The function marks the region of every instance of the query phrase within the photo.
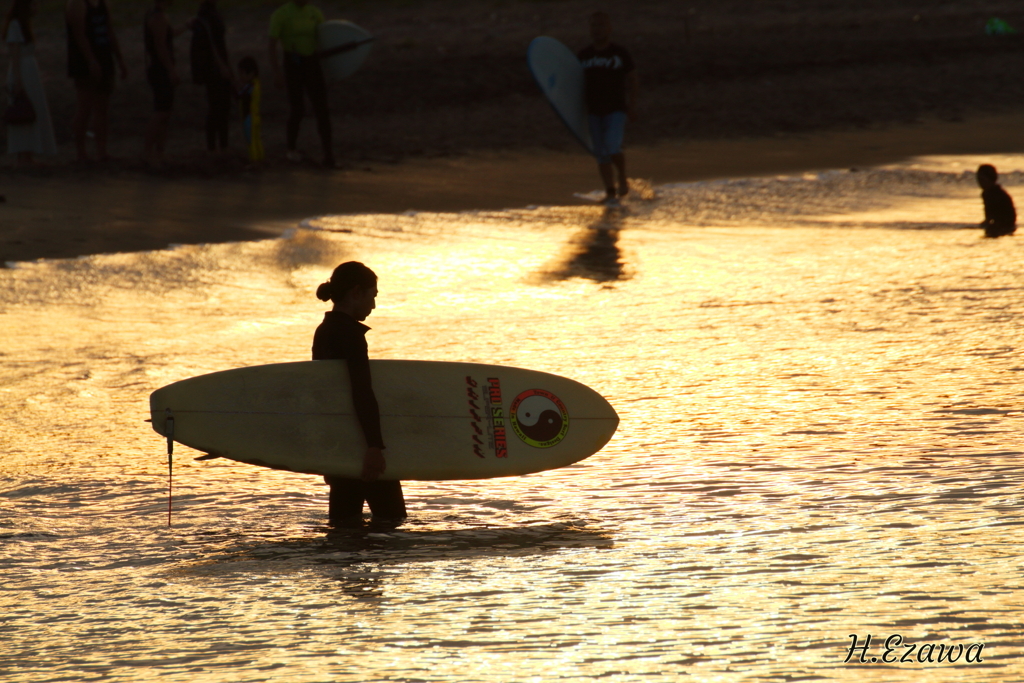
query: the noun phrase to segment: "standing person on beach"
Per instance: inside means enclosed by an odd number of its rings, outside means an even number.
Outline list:
[[[584,70],[586,100],[589,116],[589,125],[600,175],[606,190],[606,203],[614,203],[629,192],[629,187],[626,172],[625,156],[622,151],[626,120],[634,121],[636,117],[637,79],[632,57],[626,49],[610,41],[612,29],[610,16],[604,12],[596,12],[591,15],[589,24],[592,44],[577,54]],[[618,171],[618,188],[615,184],[614,171]]]
[[[28,166],[34,163],[33,155],[56,155],[56,145],[45,91],[35,55],[35,44],[32,18],[37,12],[36,0],[14,0],[6,18],[4,34],[10,55],[10,63],[8,73],[8,87],[11,97],[21,92],[26,95],[35,113],[34,122],[21,125],[8,124],[8,152],[16,155],[19,165]]]
[[[998,175],[995,167],[989,164],[983,164],[977,169],[976,176],[977,183],[983,189],[982,196],[984,206],[985,218],[981,225],[985,232],[985,237],[992,238],[1014,234],[1016,227],[1016,212],[1011,196],[997,183]]]
[[[333,310],[326,313],[323,321],[315,332],[312,350],[313,360],[345,360],[348,366],[353,403],[366,443],[361,478],[324,477],[330,487],[329,518],[332,523],[349,523],[361,521],[364,501],[368,504],[375,519],[396,521],[407,517],[401,483],[396,480],[382,481],[378,479],[387,467],[383,452],[385,447],[381,432],[379,408],[372,385],[365,333],[370,329],[362,323],[374,309],[377,292],[377,275],[361,262],[352,261],[340,264],[333,272],[329,281],[319,285],[316,294],[321,301],[333,301]]]
[[[188,24],[193,32],[190,54],[192,78],[194,83],[206,86],[207,100],[206,132],[207,148],[209,152],[222,151],[227,148],[234,75],[231,68],[225,36],[226,27],[215,0],[203,0],[194,19]]]
[[[68,74],[75,82],[77,103],[73,126],[78,162],[89,161],[86,146],[86,136],[90,126],[95,139],[97,156],[100,161],[108,161],[107,140],[109,125],[109,101],[114,85],[116,60],[122,81],[127,78],[128,73],[111,20],[107,0],[68,0],[65,13],[68,45]]]
[[[328,104],[326,83],[317,49],[317,28],[325,20],[321,11],[306,0],[291,0],[277,9],[271,17],[268,48],[271,70],[278,88],[287,87],[289,102],[289,114],[287,122],[287,156],[290,161],[298,161],[302,158],[296,148],[300,124],[305,113],[305,100],[307,96],[312,104],[323,151],[324,167],[335,168],[333,151],[331,119]],[[278,51],[279,43],[283,54],[283,73]]]
[[[187,25],[176,29],[172,27],[167,14],[167,9],[173,0],[155,0],[154,5],[147,13],[144,20],[144,43],[146,62],[146,76],[153,93],[154,109],[145,138],[144,159],[153,168],[161,168],[168,134],[169,120],[173,107],[175,90],[180,81],[174,58],[173,41],[175,36],[187,30]]]

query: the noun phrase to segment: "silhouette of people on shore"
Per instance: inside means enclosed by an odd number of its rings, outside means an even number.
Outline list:
[[[995,167],[989,164],[982,164],[977,170],[976,175],[977,183],[982,189],[982,195],[985,217],[981,224],[985,232],[985,237],[992,238],[1014,234],[1016,227],[1016,213],[1012,198],[998,183],[998,175]]]

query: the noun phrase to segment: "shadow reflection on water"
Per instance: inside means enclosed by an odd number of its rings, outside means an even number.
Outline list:
[[[324,535],[271,541],[249,535],[244,539],[229,533],[216,540],[208,532],[195,541],[207,549],[195,548],[196,558],[176,570],[183,573],[214,574],[254,571],[253,563],[273,565],[273,571],[279,570],[284,563],[296,568],[326,565],[348,567],[366,563],[411,563],[537,555],[568,548],[609,549],[615,546],[611,535],[604,530],[585,528],[578,522],[563,522],[514,527],[498,527],[420,530],[372,524],[357,528],[314,527],[310,529]]]
[[[817,228],[824,227],[845,229],[918,230],[974,230],[978,232],[979,237],[985,235],[977,223],[965,223],[961,221],[936,221],[932,220],[924,221],[896,220],[875,221],[841,220],[829,220],[824,224],[818,220],[792,220],[788,222],[792,225],[808,226]]]
[[[537,276],[542,281],[565,280],[576,277],[584,278],[597,282],[610,282],[628,280],[631,276],[626,269],[618,242],[625,215],[624,210],[618,207],[606,207],[598,219],[571,237],[566,254],[553,264],[544,268]]]

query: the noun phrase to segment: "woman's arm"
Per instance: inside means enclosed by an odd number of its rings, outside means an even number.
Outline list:
[[[237,80],[231,60],[226,38],[227,28],[223,20],[223,16],[218,13],[217,18],[217,39],[215,42],[213,52],[219,70],[223,78],[230,81],[233,85]],[[209,37],[213,40],[213,34]]]
[[[281,68],[280,60],[278,54],[278,45],[279,41],[277,38],[271,37],[268,44],[268,56],[275,86],[279,88],[283,88],[285,84]]]
[[[178,77],[174,63],[168,48],[167,37],[169,34],[173,37],[173,30],[164,13],[155,13],[149,17],[148,23],[151,34],[154,38],[154,48],[158,59],[166,70],[174,84],[178,84],[180,80]]]
[[[98,79],[102,76],[102,69],[89,43],[85,30],[85,24],[86,6],[84,0],[69,0],[66,9],[66,19],[70,27],[73,40],[88,63],[91,78]]]
[[[119,42],[113,27],[113,23],[110,18],[109,9],[109,5],[107,5],[108,9],[107,20],[107,28],[113,54],[117,62],[122,80],[126,80],[128,75],[126,63],[123,57]]]
[[[383,453],[384,444],[381,433],[379,406],[373,390],[369,362],[365,355],[347,359],[353,402],[356,414],[367,442],[367,448],[364,456],[362,478],[371,481],[376,479],[386,470],[386,463]]]
[[[12,92],[22,89],[21,68],[21,43],[8,43],[11,62],[11,72],[12,78],[10,83]]]
[[[626,74],[627,116],[630,122],[634,122],[637,118],[638,114],[637,109],[638,94],[639,88],[637,75],[635,69]]]
[[[224,48],[224,57],[222,58],[218,50],[214,49],[213,52],[219,70],[223,78],[233,83],[237,80],[232,67],[228,50],[225,43]]]

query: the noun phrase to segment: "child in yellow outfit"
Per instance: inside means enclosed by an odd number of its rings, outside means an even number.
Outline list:
[[[265,158],[261,132],[261,121],[260,112],[261,90],[258,65],[252,57],[245,57],[239,63],[239,73],[243,86],[239,93],[242,105],[243,129],[248,145],[249,159],[253,162],[259,162]]]

